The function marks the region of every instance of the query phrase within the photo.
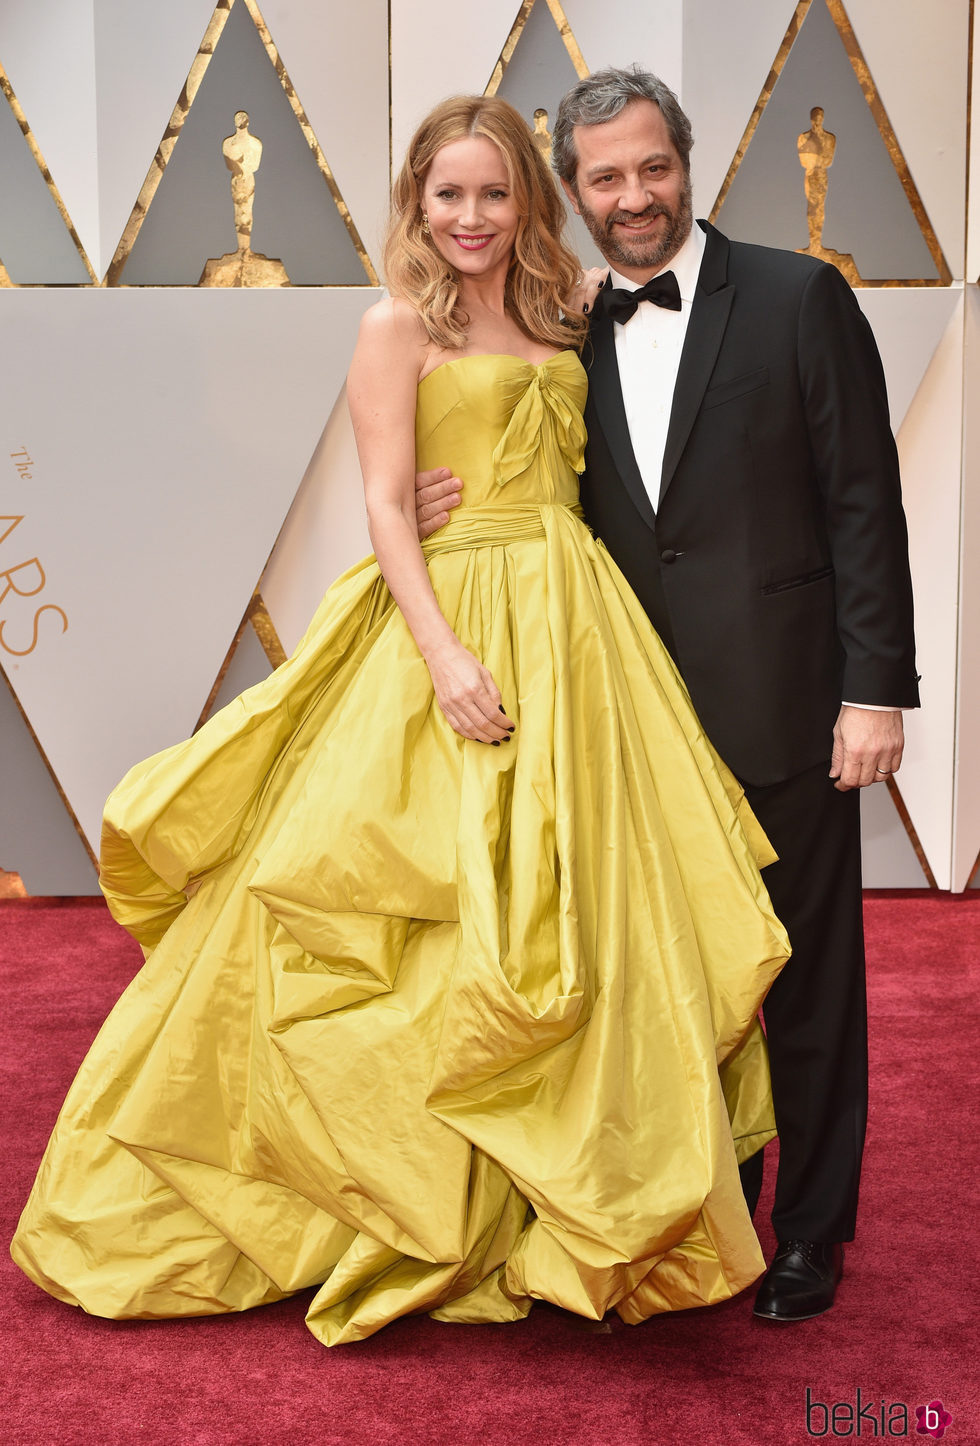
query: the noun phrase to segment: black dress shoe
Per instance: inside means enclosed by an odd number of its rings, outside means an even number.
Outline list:
[[[759,1288],[754,1307],[755,1316],[778,1321],[795,1321],[807,1319],[823,1313],[832,1306],[837,1285],[843,1273],[843,1247],[837,1243],[824,1243],[795,1239],[779,1243],[776,1254]]]

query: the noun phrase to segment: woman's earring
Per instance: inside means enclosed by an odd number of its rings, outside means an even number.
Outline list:
[[[430,234],[430,229],[428,217],[426,213],[422,213],[421,228],[423,234],[428,235]]]

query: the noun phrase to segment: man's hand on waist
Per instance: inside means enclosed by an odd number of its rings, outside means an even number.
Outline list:
[[[447,468],[439,468],[417,473],[415,480],[416,515],[419,538],[421,542],[449,521],[450,510],[459,505],[463,482]]]

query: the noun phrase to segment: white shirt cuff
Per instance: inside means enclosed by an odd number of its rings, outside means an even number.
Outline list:
[[[846,706],[871,711],[894,712],[903,712],[908,710],[902,708],[897,708],[884,705],[859,704],[851,703],[846,700],[842,700],[842,706]]]

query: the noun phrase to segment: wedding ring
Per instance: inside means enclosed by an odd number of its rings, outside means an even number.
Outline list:
[[[891,770],[884,770],[876,767],[875,772],[881,774],[885,776],[890,776],[893,771]]]

